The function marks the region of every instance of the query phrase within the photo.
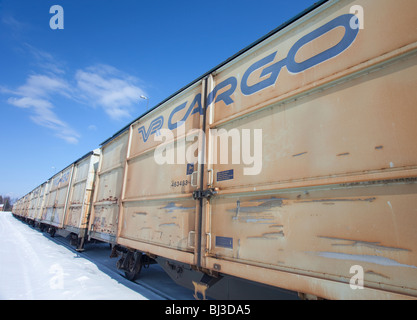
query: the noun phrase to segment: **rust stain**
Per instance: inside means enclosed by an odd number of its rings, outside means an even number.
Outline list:
[[[117,197],[110,196],[107,198],[100,199],[95,203],[99,204],[101,202],[110,202],[117,203],[118,199]]]

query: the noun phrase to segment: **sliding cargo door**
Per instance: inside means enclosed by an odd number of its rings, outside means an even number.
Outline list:
[[[146,252],[178,261],[193,264],[196,234],[196,213],[198,209],[197,201],[193,199],[194,184],[198,180],[192,181],[198,170],[199,137],[202,120],[202,86],[200,82],[166,102],[153,112],[131,125],[130,130],[129,148],[125,171],[121,215],[119,223],[118,243]]]
[[[40,221],[43,223],[47,223],[49,222],[52,215],[53,206],[55,199],[55,192],[53,192],[52,187],[53,187],[54,177],[53,177],[47,181],[46,184],[47,185],[45,189],[44,199],[44,203],[41,209],[41,216]]]
[[[65,229],[80,235],[84,235],[88,225],[88,220],[90,213],[90,203],[92,196],[95,171],[95,167],[98,161],[98,154],[93,152],[85,158],[75,163],[73,177],[70,189],[70,192],[65,221]]]
[[[36,221],[41,221],[42,219],[42,214],[43,208],[45,204],[45,200],[47,192],[48,191],[47,188],[49,185],[47,182],[43,184],[42,184],[39,189],[39,197],[36,209],[35,220]]]
[[[55,207],[53,215],[52,224],[57,227],[62,228],[64,224],[66,208],[68,199],[70,185],[73,173],[74,165],[72,165],[63,171],[61,178],[58,185]]]
[[[59,185],[59,180],[61,175],[59,172],[58,174],[51,178],[49,182],[49,191],[47,195],[46,204],[44,210],[43,208],[42,222],[46,223],[47,224],[51,224],[52,219],[54,211],[57,194],[58,187]]]
[[[43,222],[54,226],[58,228],[62,228],[64,224],[65,212],[66,207],[67,203],[69,190],[69,186],[71,181],[73,170],[73,165],[71,165],[53,177],[51,181],[51,185],[49,193],[47,197],[47,203],[44,212],[45,213]]]
[[[126,158],[128,139],[128,131],[125,131],[102,146],[101,151],[99,165],[95,185],[93,206],[90,219],[89,236],[95,239],[107,242],[116,242],[117,229],[118,223],[119,208],[121,201],[121,197],[124,169]]]
[[[35,188],[30,194],[30,198],[28,212],[28,219],[33,220],[34,220],[35,214],[36,203],[37,203],[39,191],[39,187]]]
[[[26,195],[25,194],[24,201],[22,215],[22,216],[26,218],[28,217],[30,201],[30,193]]]

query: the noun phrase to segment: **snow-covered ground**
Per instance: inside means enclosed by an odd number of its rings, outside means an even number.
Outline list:
[[[107,262],[110,250],[108,245],[104,244],[86,251],[80,254],[65,245],[63,237],[60,244],[59,237],[53,238],[33,228],[14,218],[11,213],[0,212],[0,300],[15,299],[55,299],[64,300],[75,299],[79,300],[92,299],[96,300],[117,299],[130,300],[163,299],[167,296],[158,294],[158,290],[153,290],[150,284],[144,286],[130,282],[110,267],[110,262]],[[164,274],[154,268],[149,274],[149,280],[153,277],[159,277],[160,286],[171,287],[166,290],[173,290],[172,294],[179,290],[177,299],[193,298],[188,289],[176,289],[176,285]],[[115,265],[116,261],[112,259],[111,264]]]

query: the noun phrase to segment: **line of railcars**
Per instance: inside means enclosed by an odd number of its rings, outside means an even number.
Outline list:
[[[60,229],[70,232],[79,251],[87,241],[98,240],[112,244],[112,256],[119,256],[117,265],[131,279],[136,279],[144,263],[158,262],[175,281],[194,290],[196,298],[214,297],[220,299],[297,297],[335,299],[404,299],[417,297],[417,79],[417,2],[413,0],[332,0],[319,2],[177,92],[118,132],[95,150],[87,154],[17,201],[12,213],[53,233]],[[233,148],[226,150],[229,161],[223,161],[220,131],[233,141]],[[235,161],[235,154],[242,156],[241,161]],[[249,146],[246,157],[242,150]]]

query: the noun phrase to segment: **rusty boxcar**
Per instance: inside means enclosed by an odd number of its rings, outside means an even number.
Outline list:
[[[46,195],[46,199],[42,214],[41,223],[50,226],[50,230],[51,234],[55,233],[57,229],[62,229],[64,225],[65,212],[67,207],[67,203],[72,176],[74,167],[74,163],[73,163],[67,167],[53,176],[49,181],[49,185],[50,185],[48,193]]]
[[[54,235],[57,230],[61,230],[67,234],[71,234],[78,250],[83,250],[84,242],[87,235],[91,204],[94,187],[94,183],[99,159],[100,149],[96,149],[86,154],[50,178],[44,185],[44,195],[43,204],[40,210],[42,213],[40,219],[35,219],[43,228],[47,228],[50,234]]]

